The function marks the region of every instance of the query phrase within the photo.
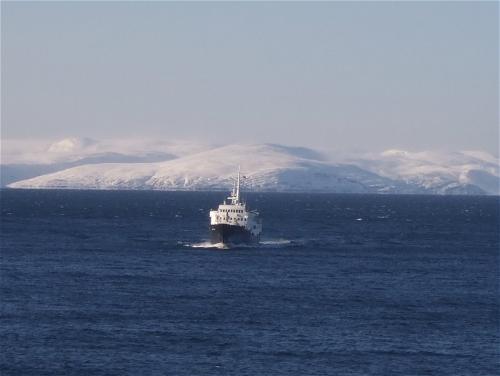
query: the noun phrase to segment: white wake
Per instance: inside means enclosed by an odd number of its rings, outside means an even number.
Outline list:
[[[229,245],[222,243],[212,243],[209,241],[205,241],[193,243],[186,243],[182,242],[178,243],[185,247],[189,248],[220,249],[243,248],[274,248],[288,246],[293,244],[292,240],[282,239],[267,239],[263,240],[256,244],[241,244]]]

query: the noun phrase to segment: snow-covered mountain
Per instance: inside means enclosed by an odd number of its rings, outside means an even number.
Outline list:
[[[96,141],[88,138],[76,138],[72,137],[53,142],[45,140],[36,141],[24,140],[2,140],[2,153],[0,182],[2,187],[14,182],[67,169],[73,167],[90,164],[109,163],[142,163],[166,161],[181,156],[207,149],[214,146],[187,142],[155,140],[135,140],[125,139]]]
[[[420,187],[424,190],[439,194],[464,193],[481,194],[481,192],[489,194],[499,194],[499,160],[484,152],[453,152],[449,153],[439,152],[411,152],[399,150],[388,150],[380,154],[364,156],[360,158],[351,158],[350,162],[379,175],[407,183],[413,186]]]
[[[149,163],[109,163],[84,165],[10,184],[14,188],[77,188],[100,189],[141,189],[186,190],[229,189],[233,182],[236,166],[241,165],[247,178],[248,189],[263,191],[294,191],[375,192],[397,192],[406,190],[405,185],[361,169],[353,165],[331,163],[323,161],[320,154],[309,149],[265,144],[267,145],[233,145],[225,146],[163,162]]]
[[[222,147],[191,145],[176,146],[174,142],[157,149],[150,147],[151,159],[143,159],[145,151],[138,148],[134,152],[110,154],[112,149],[98,148],[91,142],[80,143],[78,148],[88,150],[94,147],[94,154],[89,152],[75,162],[75,166],[8,184],[12,188],[132,189],[181,190],[211,190],[230,189],[236,168],[240,164],[246,177],[246,189],[258,191],[342,192],[357,193],[420,193],[443,194],[499,194],[499,178],[498,159],[481,152],[442,153],[412,153],[393,149],[377,155],[350,156],[333,161],[321,153],[311,149],[271,144],[249,145],[227,145]],[[57,144],[55,150],[67,153],[67,144]],[[103,155],[103,150],[109,154]]]

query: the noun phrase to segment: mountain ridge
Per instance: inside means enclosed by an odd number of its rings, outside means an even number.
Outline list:
[[[410,152],[399,150],[389,150],[379,154],[371,154],[334,160],[329,159],[326,154],[313,149],[275,144],[231,144],[222,146],[198,147],[178,157],[164,148],[151,154],[159,159],[149,161],[136,156],[146,151],[123,157],[133,163],[112,162],[101,163],[88,153],[83,160],[92,160],[97,163],[78,165],[10,183],[9,188],[40,188],[47,189],[66,188],[89,189],[142,189],[165,190],[222,190],[231,188],[235,170],[240,165],[250,184],[247,189],[253,191],[298,192],[454,194],[499,194],[499,180],[498,165],[492,162],[499,160],[482,152],[461,152],[447,153],[425,152]],[[87,141],[86,145],[95,147],[95,143]],[[62,143],[64,151],[69,143]],[[169,160],[159,161],[164,155]]]

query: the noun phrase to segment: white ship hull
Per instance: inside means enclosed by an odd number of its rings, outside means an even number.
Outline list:
[[[215,244],[221,243],[226,244],[250,244],[259,242],[262,226],[258,212],[247,210],[246,203],[240,201],[240,174],[238,171],[238,176],[232,193],[229,198],[230,202],[226,204],[226,201],[218,206],[218,209],[210,211],[211,242]]]

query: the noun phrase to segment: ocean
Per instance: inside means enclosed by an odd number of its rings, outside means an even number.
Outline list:
[[[264,229],[260,246],[219,249],[209,245],[208,211],[228,195],[223,192],[80,191],[70,190],[1,190],[1,282],[0,375],[247,375],[252,376],[305,375],[498,375],[500,370],[499,259],[499,197],[255,193],[246,195],[249,206],[260,211]]]

